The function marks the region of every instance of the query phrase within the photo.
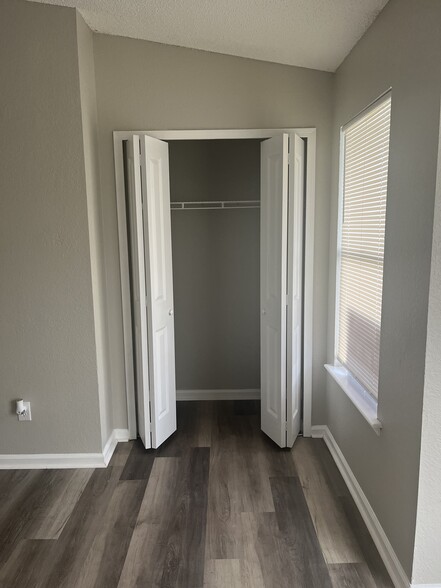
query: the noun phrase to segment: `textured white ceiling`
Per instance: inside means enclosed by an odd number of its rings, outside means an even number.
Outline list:
[[[149,40],[157,42],[279,63],[330,71],[335,71],[384,6],[388,0],[33,0],[54,4],[77,7],[92,30],[109,34]]]

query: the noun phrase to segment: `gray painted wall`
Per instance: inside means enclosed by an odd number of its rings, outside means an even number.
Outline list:
[[[104,239],[106,269],[111,375],[115,427],[125,427],[127,423],[122,340],[122,320],[117,232],[117,222],[113,156],[112,130],[242,128],[317,127],[317,190],[314,292],[314,359],[313,384],[314,394],[313,419],[315,423],[324,423],[324,400],[325,376],[322,369],[326,354],[329,220],[330,150],[332,74],[168,46],[137,40],[98,34],[94,36],[95,67],[99,124],[100,158]]]
[[[260,290],[260,217],[258,209],[238,210],[188,210],[172,212],[172,234],[175,319],[176,376],[178,389],[243,389],[260,388],[260,314],[259,310]],[[173,141],[169,143],[171,200],[176,201],[237,200],[260,200],[260,140],[223,140],[219,141]]]
[[[110,391],[108,339],[106,316],[106,301],[101,212],[99,166],[98,139],[98,124],[96,100],[95,73],[93,49],[93,34],[79,13],[76,13],[77,27],[78,57],[84,156],[90,250],[91,273],[92,283],[96,354],[101,431],[101,441],[103,449],[111,434],[113,418]]]
[[[338,70],[335,77],[335,96],[332,222],[330,249],[330,284],[328,361],[333,361],[334,309],[339,127],[391,86],[393,90],[384,277],[383,310],[379,390],[379,417],[385,426],[380,437],[376,435],[337,385],[329,377],[327,388],[327,415],[325,419],[376,513],[409,577],[412,569],[417,495],[425,357],[427,311],[439,124],[441,41],[441,3],[433,0],[390,0],[378,18]]]
[[[101,450],[92,292],[79,79],[76,20],[75,10],[9,0],[0,3],[0,64],[2,87],[0,94],[0,207],[0,259],[1,275],[0,298],[0,375],[0,454],[94,452]],[[20,396],[32,403],[32,422],[19,423],[14,413],[13,400]]]
[[[440,498],[441,478],[441,369],[440,354],[441,332],[441,125],[438,152],[438,164],[432,251],[432,259],[429,298],[428,323],[423,409],[419,488],[414,560],[412,581],[416,584],[441,584],[441,502]]]

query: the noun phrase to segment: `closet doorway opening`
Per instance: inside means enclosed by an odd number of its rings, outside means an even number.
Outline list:
[[[157,447],[176,430],[176,399],[261,398],[261,429],[281,447],[291,447],[301,429],[306,437],[311,433],[312,311],[315,153],[315,129],[279,129],[275,130],[114,132],[114,139],[128,420],[131,439],[139,435],[146,447]]]
[[[260,139],[231,140],[168,141],[169,155],[175,342],[175,352],[177,400],[260,399]]]

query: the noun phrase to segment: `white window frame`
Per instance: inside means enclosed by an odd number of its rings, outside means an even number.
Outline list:
[[[381,431],[382,424],[378,417],[378,400],[364,388],[361,384],[337,358],[339,334],[340,283],[341,279],[341,249],[343,222],[344,200],[345,143],[345,131],[347,127],[366,115],[383,102],[391,98],[391,88],[379,97],[347,123],[340,128],[339,165],[338,212],[336,277],[335,290],[336,295],[335,302],[334,364],[325,364],[325,368],[339,386],[351,400],[355,406],[378,435]]]

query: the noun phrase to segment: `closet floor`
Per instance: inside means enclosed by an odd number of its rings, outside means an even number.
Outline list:
[[[271,588],[393,588],[391,581],[352,499],[323,441],[299,438],[291,451],[278,449],[260,430],[260,410],[258,401],[178,402],[178,431],[158,450],[145,451],[139,441],[119,444],[108,468],[92,470],[20,470],[0,471],[0,587],[88,587]]]

